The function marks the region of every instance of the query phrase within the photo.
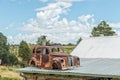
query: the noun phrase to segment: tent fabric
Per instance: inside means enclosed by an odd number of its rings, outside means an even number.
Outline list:
[[[83,39],[78,45],[72,52],[71,54],[77,56],[81,58],[120,58],[120,36],[108,36],[106,37],[92,37],[87,39]]]

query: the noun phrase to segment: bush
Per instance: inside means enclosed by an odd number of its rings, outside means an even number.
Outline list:
[[[3,67],[2,69],[1,67],[1,72],[9,70],[6,68],[8,67]]]
[[[0,80],[21,80],[19,79],[7,77],[2,77]]]
[[[18,64],[18,60],[16,56],[15,55],[11,53],[9,56],[10,63],[9,64],[13,65],[17,65]]]

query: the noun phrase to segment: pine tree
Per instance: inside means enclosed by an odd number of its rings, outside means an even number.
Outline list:
[[[113,31],[111,27],[104,21],[101,21],[100,25],[99,23],[97,27],[94,27],[91,33],[91,34],[93,37],[97,37],[102,35],[103,36],[112,36],[116,34],[115,31]]]
[[[20,44],[18,54],[19,52],[19,57],[21,57],[22,61],[26,61],[26,62],[30,59],[31,55],[31,51],[27,43],[25,42],[27,41],[21,41]]]

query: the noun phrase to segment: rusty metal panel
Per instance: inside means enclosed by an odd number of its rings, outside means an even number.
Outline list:
[[[39,68],[50,69],[57,69],[62,70],[67,69],[72,66],[80,66],[80,60],[78,58],[80,57],[70,55],[65,53],[63,52],[65,51],[62,51],[60,52],[61,47],[59,46],[40,46],[38,45],[34,47],[33,52],[33,56],[31,58],[29,62],[29,65],[31,65],[31,64]],[[54,53],[52,49],[56,49]]]

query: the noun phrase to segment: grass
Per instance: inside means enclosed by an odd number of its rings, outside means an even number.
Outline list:
[[[22,80],[22,77],[19,75],[20,74],[15,71],[16,68],[15,67],[1,66],[0,67],[0,73],[1,79],[0,80]]]
[[[66,53],[70,54],[73,50],[75,47],[76,46],[63,46],[65,53]]]

